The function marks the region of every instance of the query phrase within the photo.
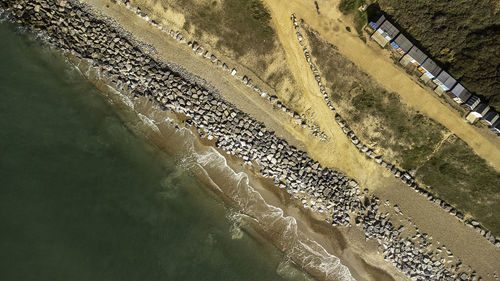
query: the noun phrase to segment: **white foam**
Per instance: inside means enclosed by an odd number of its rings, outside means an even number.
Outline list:
[[[158,128],[153,120],[144,115],[140,113],[138,113],[138,115],[142,122],[149,127],[154,131],[158,133],[160,133],[160,132],[159,128]]]
[[[226,217],[230,223],[230,226],[229,231],[233,240],[241,239],[243,237],[244,233],[242,229],[242,226],[244,226],[244,220],[243,222],[244,214],[233,209],[229,209],[226,215]]]
[[[302,234],[298,232],[296,219],[290,216],[284,216],[283,210],[275,206],[267,204],[261,194],[256,191],[249,183],[248,175],[242,172],[235,172],[232,168],[228,166],[225,158],[214,148],[210,147],[204,152],[193,152],[197,162],[200,167],[207,171],[207,174],[212,174],[223,177],[223,179],[234,184],[227,187],[218,186],[220,189],[236,203],[241,211],[259,222],[260,226],[266,231],[271,231],[280,237],[277,246],[284,251],[286,255],[295,260],[305,269],[319,271],[328,279],[347,281],[355,280],[346,266],[342,265],[339,258],[329,253],[320,245],[316,242],[309,239]],[[239,234],[236,229],[232,229],[234,232]]]
[[[127,95],[124,94],[118,90],[114,87],[110,85],[106,85],[108,89],[118,96],[123,104],[127,106],[128,108],[133,110],[134,108],[134,104]],[[110,100],[111,102],[113,101],[111,100]]]
[[[183,140],[180,151],[187,151],[179,163],[180,167],[186,169],[197,168],[202,172],[215,188],[235,202],[241,213],[255,220],[263,229],[275,238],[276,246],[282,250],[288,257],[296,262],[307,270],[318,270],[328,279],[343,280],[354,280],[347,267],[341,264],[338,258],[330,254],[320,245],[298,232],[296,219],[290,216],[285,216],[283,210],[275,206],[267,204],[264,198],[250,184],[248,174],[241,172],[236,172],[228,165],[225,157],[212,147],[208,147],[203,151],[195,151],[195,143],[196,137],[188,128],[180,128],[176,131],[176,135],[181,136]],[[136,105],[128,96],[112,87],[107,87],[118,95],[123,103],[135,112],[142,121],[156,132],[161,132],[155,122],[164,123],[172,123],[171,119],[165,117],[153,109],[137,110]],[[243,236],[241,220],[235,220],[229,230],[233,239],[239,239]],[[175,196],[176,190],[166,190],[163,195],[168,197]],[[164,187],[173,179],[166,177]],[[88,69],[85,73],[87,77],[90,73]],[[217,184],[221,179],[224,185]]]

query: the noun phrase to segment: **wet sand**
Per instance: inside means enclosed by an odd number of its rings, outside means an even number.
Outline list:
[[[220,154],[225,156],[227,165],[236,173],[243,173],[248,177],[250,185],[261,195],[267,204],[280,208],[284,212],[283,216],[290,216],[296,219],[299,232],[318,243],[329,253],[339,257],[342,264],[346,265],[353,277],[357,280],[403,280],[407,278],[390,265],[382,260],[380,256],[376,254],[375,244],[364,246],[364,237],[361,229],[349,228],[335,228],[324,222],[325,216],[321,216],[309,210],[305,211],[298,200],[292,198],[285,190],[275,187],[273,181],[260,176],[254,166],[244,166],[242,161],[238,158],[230,155],[226,155],[224,151],[217,150]],[[188,136],[179,135],[178,131],[183,129],[183,117],[169,112],[163,112],[156,105],[152,104],[142,97],[135,100],[134,110],[129,109],[126,102],[107,86],[107,82],[98,78],[95,71],[87,71],[86,63],[80,63],[79,67],[84,75],[89,74],[88,79],[99,89],[115,104],[121,104],[119,111],[121,116],[135,133],[144,134],[156,145],[168,153],[174,155],[183,155],[190,146],[179,147],[179,143],[189,143],[194,139]],[[219,189],[226,179],[222,176],[217,174],[207,174],[194,170],[197,176],[203,181],[213,187],[212,191],[226,202],[233,206],[238,207],[234,199],[227,195]],[[276,237],[272,229],[263,229],[262,225],[254,224],[252,228],[260,235],[256,239],[262,238],[279,247],[281,237]],[[199,150],[203,150],[210,147],[214,147],[214,140],[210,141],[206,139],[196,138],[192,146]],[[156,131],[144,125],[138,115],[143,114],[154,120],[160,130]],[[180,129],[173,129],[171,124],[167,122],[162,125],[157,120],[171,119]],[[319,275],[314,276],[320,280],[333,280]],[[73,56],[69,58],[73,63],[77,63]],[[226,188],[234,188],[233,185]],[[275,231],[281,231],[278,227]]]
[[[297,221],[299,229],[308,237],[320,244],[328,252],[340,258],[341,262],[348,267],[354,278],[359,281],[364,280],[404,280],[407,278],[391,265],[383,260],[380,255],[377,255],[375,243],[366,243],[361,229],[356,227],[344,228],[334,227],[324,221],[328,216],[313,212],[309,209],[305,209],[299,200],[290,197],[286,190],[275,187],[271,180],[264,179],[259,175],[240,165],[238,159],[232,159],[227,163],[236,171],[241,171],[248,174],[253,188],[254,188],[263,196],[267,203],[278,207],[283,210],[285,215],[294,217]]]

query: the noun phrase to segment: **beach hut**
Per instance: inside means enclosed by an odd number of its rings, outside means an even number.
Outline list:
[[[478,118],[482,118],[490,109],[489,105],[485,103],[480,103],[480,104],[476,106],[476,108],[470,113],[472,114]]]
[[[468,110],[473,110],[478,106],[481,101],[480,98],[475,95],[472,95],[465,103],[465,105],[470,109]]]
[[[442,70],[431,58],[427,58],[422,65],[418,68],[423,74],[424,77],[425,75],[428,79],[426,80],[429,80],[435,78],[441,71]]]
[[[490,131],[491,130],[498,135],[500,135],[500,119],[499,119],[490,127]]]
[[[369,22],[369,26],[373,28],[375,30],[377,30],[385,20],[386,19],[384,15],[380,16],[375,22]]]
[[[499,119],[499,115],[495,110],[491,109],[484,115],[483,119],[488,125],[492,125],[493,124]]]
[[[398,35],[399,31],[396,27],[386,20],[381,25],[377,30],[371,37],[374,40],[382,47],[385,47],[389,41],[390,42],[393,39]]]
[[[433,81],[434,83],[445,91],[447,91],[451,90],[456,83],[456,80],[449,74],[445,71],[442,71]]]
[[[450,97],[452,97],[454,101],[460,104],[464,103],[465,102],[471,97],[471,93],[466,89],[459,83],[455,85],[455,87],[451,90],[450,95]]]
[[[490,108],[487,104],[483,103],[480,103],[467,115],[466,120],[472,124],[473,123],[477,121],[477,120],[481,118],[488,112]]]
[[[413,46],[410,50],[400,61],[400,62],[403,66],[407,66],[410,63],[418,67],[423,64],[427,57],[420,49],[415,46]]]
[[[413,46],[413,45],[403,34],[399,34],[391,44],[391,45],[401,56],[407,53]]]
[[[456,84],[456,80],[450,75],[445,71],[441,71],[441,72],[433,81],[438,87],[435,88],[434,92],[441,96],[444,93],[452,89],[455,84]]]

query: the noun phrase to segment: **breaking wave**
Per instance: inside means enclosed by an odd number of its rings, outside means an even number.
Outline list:
[[[131,109],[134,109],[134,105],[130,98],[127,95],[123,94],[119,91],[112,87],[108,85],[107,84],[108,89],[113,92],[120,98],[122,103],[127,106]]]
[[[141,120],[145,125],[149,126],[152,130],[156,132],[160,132],[159,128],[158,128],[153,120],[140,113],[138,113],[138,115]]]
[[[243,237],[244,233],[242,227],[246,225],[243,219],[245,215],[242,213],[231,208],[227,211],[226,216],[226,217],[230,223],[229,234],[230,232],[232,240],[240,239]]]
[[[339,258],[328,253],[322,246],[306,237],[298,231],[296,219],[290,216],[285,216],[282,209],[268,204],[259,192],[258,192],[250,185],[248,175],[241,172],[236,172],[228,165],[225,157],[212,147],[208,147],[202,152],[192,151],[192,154],[196,156],[196,164],[210,176],[214,182],[219,182],[218,186],[236,205],[241,212],[257,221],[259,225],[275,244],[280,249],[292,260],[307,270],[319,273],[327,280],[354,280],[348,268],[340,263]]]

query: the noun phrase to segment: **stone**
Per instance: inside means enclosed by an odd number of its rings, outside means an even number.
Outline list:
[[[49,5],[45,0],[24,0],[19,1],[5,0],[1,5],[14,6],[22,12],[24,3],[30,3],[36,14],[45,9],[40,26],[57,45],[85,59],[94,58],[93,65],[106,70],[102,75],[108,75],[111,81],[136,96],[145,96],[165,110],[174,111],[187,119],[185,124],[202,138],[214,140],[216,147],[225,153],[236,157],[246,165],[254,161],[260,165],[259,173],[273,182],[276,187],[285,189],[293,198],[301,198],[303,204],[313,211],[327,213],[329,224],[341,226],[349,226],[354,223],[362,228],[366,239],[375,239],[384,249],[384,258],[394,264],[412,278],[434,276],[438,281],[443,271],[448,277],[459,272],[442,268],[442,263],[430,255],[428,264],[423,265],[416,261],[425,254],[425,247],[404,239],[389,219],[379,209],[378,199],[345,175],[337,171],[321,166],[304,152],[280,139],[264,125],[224,100],[218,93],[209,91],[200,85],[191,82],[189,74],[176,72],[150,55],[154,50],[135,41],[115,29],[113,24],[83,8],[86,4],[70,0],[71,9],[60,12],[54,4]],[[246,84],[295,119],[300,121],[299,125],[319,136],[326,136],[313,121],[293,113],[275,97],[263,92],[247,78]],[[319,71],[311,62],[310,53],[303,44],[303,50],[328,106],[333,110],[322,83]],[[335,119],[358,148],[365,148],[337,113]],[[396,172],[396,168],[382,161],[382,157],[367,149],[366,156]],[[207,57],[209,53],[196,42],[186,42],[196,52]],[[210,56],[211,61],[229,71],[229,66]],[[181,33],[171,30],[167,33],[179,41]],[[136,13],[149,20],[148,16],[138,9],[134,9]],[[491,234],[483,231],[484,235],[500,244]],[[292,15],[294,25],[298,27],[297,19]],[[29,26],[29,19],[19,19]],[[65,39],[78,42],[69,45]],[[232,68],[231,75],[236,76],[236,69]],[[433,197],[416,187],[429,198]],[[401,178],[408,180],[405,172]],[[60,26],[68,28],[67,33]],[[396,204],[395,211],[400,211]]]

